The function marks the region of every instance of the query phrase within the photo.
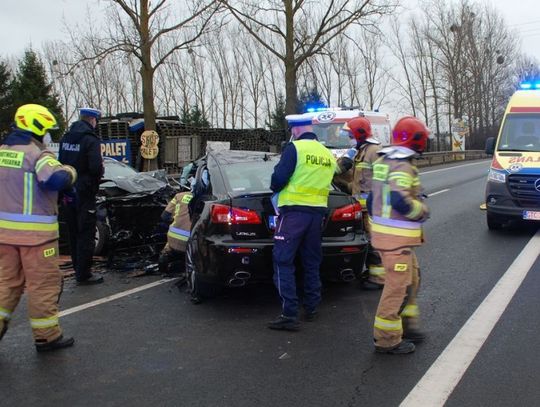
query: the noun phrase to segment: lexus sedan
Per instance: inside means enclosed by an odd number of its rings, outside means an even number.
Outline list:
[[[186,251],[186,268],[189,291],[194,301],[214,296],[225,286],[238,287],[253,283],[272,281],[273,270],[272,261],[273,236],[277,218],[271,200],[270,180],[273,169],[280,158],[279,154],[245,151],[221,151],[209,153],[196,163],[194,197],[190,203],[190,210],[192,217],[192,229]],[[367,243],[362,224],[362,214],[360,204],[349,195],[334,188],[330,191],[328,214],[325,220],[322,245],[323,259],[320,272],[323,280],[350,281],[360,277],[364,269]]]

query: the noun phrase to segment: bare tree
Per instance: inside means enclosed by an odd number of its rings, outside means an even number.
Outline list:
[[[341,34],[352,24],[372,24],[372,19],[392,12],[397,4],[397,0],[382,0],[378,1],[368,0],[334,0],[326,2],[314,2],[303,0],[254,0],[250,1],[240,0],[219,0],[221,4],[225,5],[232,15],[246,30],[252,36],[278,58],[284,66],[285,78],[286,112],[294,114],[297,104],[297,76],[299,68],[305,63],[307,59],[321,52],[332,39]]]
[[[112,53],[119,52],[131,55],[137,58],[140,64],[140,72],[142,88],[142,97],[146,129],[155,129],[154,80],[154,74],[174,53],[180,50],[186,50],[196,44],[204,34],[215,28],[216,21],[215,16],[218,11],[219,7],[215,0],[181,2],[187,9],[181,11],[182,17],[173,12],[172,2],[167,0],[158,0],[154,2],[147,0],[109,0],[112,6],[107,9],[107,20],[106,29],[104,35],[99,35],[91,29],[81,38],[73,34],[73,44],[88,43],[92,45],[93,53],[87,53],[85,49],[80,49],[80,56],[75,66],[85,61],[92,60],[102,60]]]

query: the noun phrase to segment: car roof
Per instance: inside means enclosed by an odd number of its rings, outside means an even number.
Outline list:
[[[251,162],[263,160],[267,157],[267,158],[280,156],[276,153],[256,151],[234,150],[222,150],[220,151],[214,151],[209,153],[208,156],[214,159],[218,165],[237,164],[235,163]]]

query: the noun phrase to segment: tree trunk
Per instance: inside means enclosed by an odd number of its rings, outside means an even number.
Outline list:
[[[286,25],[286,37],[285,68],[285,94],[286,98],[285,113],[288,114],[292,114],[296,113],[297,105],[297,70],[294,49],[294,23],[293,4],[292,0],[284,0],[285,7]]]

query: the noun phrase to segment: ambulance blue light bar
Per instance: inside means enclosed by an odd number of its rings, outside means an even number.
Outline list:
[[[341,108],[337,107],[309,107],[311,108],[307,108],[306,111],[308,113],[318,112],[327,111],[338,111],[342,110]]]
[[[525,90],[540,89],[540,82],[533,82],[535,83],[529,82],[523,82],[519,84],[520,89]]]

